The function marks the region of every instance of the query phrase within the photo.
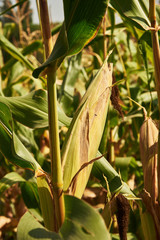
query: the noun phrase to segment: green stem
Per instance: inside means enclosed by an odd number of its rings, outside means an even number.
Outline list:
[[[104,61],[106,59],[107,55],[107,39],[105,35],[106,31],[106,16],[107,18],[106,14],[106,12],[103,20],[103,38],[104,36],[103,45]]]
[[[56,230],[58,231],[62,224],[64,220],[65,215],[64,198],[62,190],[63,190],[62,170],[61,165],[61,157],[60,152],[59,133],[58,122],[57,103],[56,80],[56,69],[53,65],[47,69],[47,79],[48,101],[48,114],[49,124],[50,146],[51,168],[51,173],[53,190],[53,194],[55,209],[55,213],[57,226]],[[39,0],[40,13],[43,38],[45,49],[45,54],[47,59],[49,55],[50,55],[53,47],[52,43],[52,39],[50,27],[48,9],[47,0]]]
[[[57,101],[56,84],[55,79],[56,81],[56,71],[53,70],[55,69],[49,69],[48,74],[47,84],[48,90],[48,106],[49,122],[50,142],[50,146],[51,166],[51,172],[53,188],[53,195],[55,203],[58,228],[61,226],[64,220],[65,211],[64,206],[64,202],[62,190],[63,190],[62,172],[61,163],[60,149],[59,136],[58,120],[57,105]]]

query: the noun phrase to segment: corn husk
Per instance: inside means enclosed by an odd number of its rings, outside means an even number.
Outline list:
[[[142,226],[143,233],[144,235],[144,239],[146,240],[150,240],[157,239],[157,235],[154,221],[152,215],[146,210],[144,211],[140,210],[140,215]]]
[[[97,152],[103,132],[107,114],[108,106],[110,100],[110,96],[112,81],[112,70],[108,66],[107,60],[96,75],[83,98],[77,110],[73,119],[66,138],[62,151],[62,163],[63,171],[64,187],[64,191],[67,191],[70,185],[70,193],[78,197],[81,197],[83,193],[85,188],[91,171],[92,163],[86,167],[81,171],[79,173],[71,184],[73,178],[83,164],[87,163],[96,157]]]
[[[146,119],[141,127],[140,132],[140,151],[142,164],[143,168],[144,178],[144,187],[147,192],[150,193],[153,202],[155,203],[158,196],[158,186],[157,171],[158,151],[158,136],[159,132],[157,127],[151,118],[146,118]]]
[[[50,185],[49,185],[46,174],[43,171],[39,170],[36,172],[37,184],[40,201],[40,205],[44,222],[45,227],[49,230],[52,231],[56,231],[56,227],[55,216],[55,211],[54,207],[53,196]]]

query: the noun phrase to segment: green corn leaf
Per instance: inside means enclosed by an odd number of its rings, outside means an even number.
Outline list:
[[[33,52],[39,49],[40,48],[42,48],[42,42],[38,40],[37,40],[33,42],[27,46],[22,49],[21,53],[24,57],[25,56],[32,53]],[[10,58],[12,59],[8,60],[2,68],[1,70],[2,72],[6,71],[14,65],[12,64],[15,64],[18,59],[16,58]]]
[[[62,149],[62,165],[63,169],[64,189],[66,191],[71,183],[72,179],[82,166],[82,165],[87,163],[95,157],[97,153],[100,142],[102,136],[107,114],[108,106],[110,99],[110,88],[112,84],[112,70],[109,69],[107,61],[106,61],[95,77],[81,101],[81,102],[74,116],[67,134],[64,145]],[[76,196],[81,197],[82,195],[88,180],[92,166],[91,164],[83,169],[74,180],[71,187],[71,192]]]
[[[20,184],[21,192],[24,202],[28,209],[34,209],[39,212],[40,206],[38,191],[37,185],[36,182],[32,181],[24,181],[26,182],[21,182]]]
[[[39,89],[41,90],[34,91],[25,96],[15,97],[4,97],[0,96],[0,102],[5,103],[10,109],[13,115],[13,118],[26,126],[33,128],[40,128],[47,127],[48,125],[48,119],[47,98],[47,92],[44,90]],[[59,123],[62,127],[62,125],[69,126],[69,125],[71,121],[65,114],[59,104],[58,105],[58,113]]]
[[[116,157],[115,160],[115,164],[117,171],[120,171],[122,179],[123,179],[123,181],[127,182],[128,180],[128,169],[130,164],[132,160],[137,161],[133,158],[135,157]]]
[[[77,108],[78,103],[75,100],[76,96],[75,95],[75,88],[78,89],[78,94],[80,94],[80,96],[83,96],[86,90],[85,85],[84,87],[83,83],[86,79],[87,78],[85,70],[81,65],[81,54],[77,54],[79,55],[73,56],[68,60],[68,67],[65,75],[63,81],[61,88],[60,103],[64,110],[67,115],[71,114],[71,111],[73,111],[73,109]]]
[[[60,232],[65,240],[75,239],[76,240],[80,239],[91,240],[89,239],[95,240],[99,239],[100,240],[111,240],[110,235],[100,214],[96,211],[89,205],[83,201],[75,197],[66,195],[65,198],[65,204],[66,214],[65,221],[60,230]]]
[[[120,14],[125,24],[125,22],[130,24],[140,29],[147,30],[149,30],[150,25],[151,26],[149,18],[149,1],[143,0],[110,0],[110,3],[113,8]],[[160,24],[160,7],[158,4],[156,7],[156,17],[158,25]],[[148,37],[148,34],[150,39],[150,32],[145,32]]]
[[[148,1],[144,0],[110,0],[110,3],[111,5],[122,17],[124,19],[133,26],[137,26],[136,27],[144,30],[148,30],[150,25],[150,22],[148,16]]]
[[[3,34],[8,40],[10,36],[13,31],[14,31],[16,24],[12,22],[8,22],[10,23],[5,23],[3,26]]]
[[[54,232],[49,231],[45,228],[28,212],[24,214],[19,223],[18,228],[17,239],[19,240],[23,239],[24,240],[31,240],[36,239],[47,240],[51,239],[58,240],[73,240],[71,239],[78,240],[82,239],[89,240],[110,240],[111,238],[109,233],[102,218],[98,212],[93,209],[93,208],[83,201],[72,196],[65,196],[65,204],[66,214],[65,221],[60,230],[59,234]],[[78,210],[81,209],[81,211]]]
[[[6,190],[14,184],[16,183],[25,182],[26,180],[17,173],[15,172],[11,172],[7,174],[0,180],[0,195]]]
[[[96,1],[92,0],[85,1],[81,0],[76,0],[72,1],[64,0],[63,2],[64,6],[64,10],[65,20],[61,28],[58,38],[56,42],[53,50],[49,58],[38,68],[34,70],[33,75],[34,77],[38,77],[39,74],[49,65],[55,65],[59,66],[63,60],[65,56],[69,56],[77,53],[81,51],[84,47],[86,45],[94,38],[97,32],[106,10],[108,0],[99,0],[98,3]]]
[[[23,54],[23,52],[24,50],[24,54],[27,54],[28,52],[33,50],[33,47],[35,47],[35,45],[33,45],[26,47],[22,52],[11,43],[5,36],[0,33],[0,44],[3,49],[7,52],[15,59],[19,61],[25,65],[26,67],[32,71],[34,70],[34,67],[33,66]],[[7,64],[7,68],[8,67],[14,63],[15,61],[11,59]],[[45,81],[44,78],[40,77],[40,78],[43,82]],[[7,71],[6,67],[4,67],[3,71],[5,70]]]
[[[61,23],[57,25],[51,30],[52,37],[53,36],[60,31],[61,27],[62,27],[62,23]]]
[[[111,165],[104,157],[103,157],[96,161],[95,161],[93,166],[92,173],[94,176],[100,180],[103,186],[106,186],[106,182],[104,178],[104,176],[106,177],[109,185],[109,188],[112,194],[120,192],[120,193],[124,194],[127,199],[136,199],[136,197],[127,184],[122,181],[120,176]],[[102,153],[98,152],[96,157],[100,157]]]
[[[18,240],[22,240],[20,239],[27,240],[33,240],[37,239],[42,240],[50,240],[52,239],[57,240],[63,240],[63,239],[59,234],[52,232],[48,230],[36,220],[36,218],[32,217],[34,216],[29,213],[31,212],[26,212],[21,219],[18,226],[17,239]]]
[[[20,166],[18,167],[26,168],[32,170],[36,170],[41,168],[32,155],[24,146],[13,131],[12,130],[12,116],[10,110],[7,105],[3,104],[5,103],[0,103],[0,151],[4,156],[5,158],[15,165]]]
[[[39,199],[37,185],[35,182],[31,181],[27,181],[21,176],[16,172],[11,172],[7,174],[1,179],[0,180],[0,195],[4,193],[3,192],[9,188],[13,185],[17,183],[19,183],[19,184],[21,188],[22,197],[28,209],[38,216],[39,216],[40,219],[39,210]],[[34,208],[34,212],[33,210]]]
[[[34,69],[34,67],[32,65],[27,59],[10,41],[1,34],[0,35],[0,43],[1,47],[13,57],[24,64],[25,64],[26,67],[33,71]]]

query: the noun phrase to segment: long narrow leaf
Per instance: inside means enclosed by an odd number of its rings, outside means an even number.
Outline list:
[[[20,53],[24,56],[25,56],[33,52],[34,51],[35,51],[42,47],[42,42],[38,40],[37,40],[33,42],[27,46],[23,48],[21,52]],[[15,62],[19,59],[17,59],[13,57],[14,58],[12,58],[6,62],[4,66],[3,66],[1,70],[2,72],[7,71],[8,71],[8,69],[12,67],[14,63],[17,63]]]
[[[31,69],[33,72],[34,68],[30,62],[28,61],[26,57],[24,57],[22,53],[7,39],[1,34],[0,35],[0,44],[3,49],[16,59],[21,62],[25,64],[27,68]]]
[[[12,130],[12,118],[11,113],[7,105],[0,103],[0,151],[4,156],[4,157],[15,165],[16,165],[23,168],[27,168],[31,170],[36,170],[40,168],[41,168],[32,155],[24,146],[13,131]]]
[[[47,98],[47,92],[44,90],[39,89],[41,90],[34,91],[25,96],[15,97],[1,97],[0,95],[0,102],[5,103],[10,109],[12,113],[14,118],[21,123],[29,127],[34,128],[40,128],[47,127],[48,125],[48,119]],[[58,105],[58,112],[59,124],[62,125],[69,126],[71,119],[66,116],[59,104]]]
[[[33,75],[34,77],[38,77],[38,76],[47,66],[51,65],[55,65],[59,66],[63,60],[65,56],[72,55],[77,53],[81,51],[84,47],[87,44],[94,38],[97,32],[106,10],[108,0],[99,0],[98,2],[94,0],[90,0],[86,1],[80,0],[68,1],[64,0],[64,10],[65,20],[60,31],[59,35],[54,48],[50,56],[45,63],[44,63],[38,68],[34,70]]]
[[[23,217],[22,217],[18,226],[18,230],[17,239],[19,240],[23,239],[24,240],[32,240],[36,239],[47,240],[51,239],[58,240],[78,240],[82,239],[87,240],[110,240],[111,238],[109,233],[102,218],[98,212],[93,209],[93,208],[83,201],[72,196],[65,196],[66,216],[65,221],[61,228],[59,233],[49,231],[45,228],[28,212],[25,213]]]
[[[141,29],[148,30],[150,25],[150,22],[147,13],[147,8],[146,1],[144,0],[111,0],[110,3],[113,7],[116,11],[117,10],[122,17],[133,25]]]
[[[92,174],[101,181],[102,185],[105,186],[106,184],[106,180],[105,182],[104,176],[106,177],[109,185],[109,188],[112,194],[120,192],[120,193],[124,194],[126,198],[131,199],[136,199],[136,197],[127,184],[122,181],[120,176],[110,164],[104,157],[101,157],[99,160],[95,161],[94,166],[93,164]],[[97,157],[101,156],[100,152],[98,152],[97,155]]]

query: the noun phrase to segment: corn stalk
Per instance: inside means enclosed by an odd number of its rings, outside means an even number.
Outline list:
[[[156,19],[156,5],[155,0],[150,0],[149,3],[149,16],[151,24],[151,31],[152,43],[154,62],[155,76],[156,88],[158,97],[158,101],[159,111],[160,113],[160,55],[159,44],[158,31],[159,27],[157,26]],[[158,161],[157,165],[158,177],[158,201],[160,201],[160,169],[159,171],[160,165],[159,167],[160,161],[160,137],[159,135],[158,144]]]
[[[153,50],[154,64],[155,76],[156,88],[158,96],[159,112],[160,110],[160,57],[159,44],[158,31],[158,27],[156,23],[156,5],[155,0],[150,0],[149,3],[149,16],[151,24],[151,28],[152,46]]]
[[[57,226],[56,230],[58,230],[62,224],[64,220],[65,215],[64,200],[62,191],[63,187],[62,179],[61,160],[60,151],[59,136],[58,121],[57,104],[56,81],[56,69],[54,68],[48,67],[47,76],[48,103],[48,112],[49,124],[50,146],[51,169],[51,181],[53,188],[53,194],[55,209],[55,215]],[[47,59],[49,55],[50,55],[53,47],[50,27],[47,0],[39,0],[41,23],[43,38],[45,50],[45,55]],[[54,212],[53,215],[54,217]]]

